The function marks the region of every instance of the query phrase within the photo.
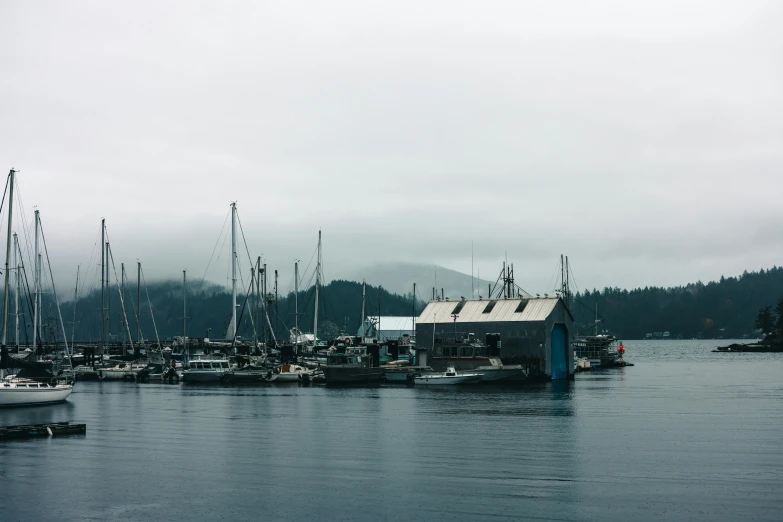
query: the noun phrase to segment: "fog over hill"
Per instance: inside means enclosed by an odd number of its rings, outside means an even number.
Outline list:
[[[374,285],[379,285],[390,292],[400,294],[407,294],[413,291],[413,283],[417,286],[417,297],[425,301],[432,299],[432,289],[436,288],[439,294],[443,289],[443,294],[450,299],[469,298],[475,293],[476,297],[487,294],[487,285],[494,282],[479,279],[463,273],[432,264],[404,263],[384,263],[371,266],[365,269],[348,271],[339,278],[351,280],[364,280]]]

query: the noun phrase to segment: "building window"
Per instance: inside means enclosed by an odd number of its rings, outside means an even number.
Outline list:
[[[514,313],[522,313],[526,307],[529,301],[530,300],[524,299],[522,300],[521,300]]]
[[[455,307],[452,312],[452,315],[459,314],[465,305],[466,301],[462,299]]]
[[[493,300],[489,301],[482,313],[486,314],[490,313],[495,306],[497,301],[496,300]]]

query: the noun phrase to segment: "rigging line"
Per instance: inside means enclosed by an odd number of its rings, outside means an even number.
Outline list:
[[[154,329],[157,343],[159,349],[162,349],[154,316],[153,309],[149,295],[147,286],[146,281],[144,276],[143,267],[141,267],[141,271],[142,281],[145,287],[145,291],[147,298]]]
[[[33,317],[33,312],[34,308],[33,304],[32,293],[30,290],[29,282],[24,264],[22,264],[22,273],[24,277],[24,281],[26,290],[27,301],[28,309],[28,317]],[[25,333],[26,339],[29,339],[27,332],[27,323],[25,320]],[[18,248],[16,249],[20,251],[20,256],[22,251]]]
[[[58,299],[57,298],[56,289],[51,268],[50,258],[48,254],[48,250],[42,225],[39,219],[39,226],[41,233],[43,244],[52,285],[52,291],[58,313],[63,335],[63,340],[65,345],[66,353],[68,353],[71,367],[73,369],[72,355],[69,350],[66,331],[64,325]]]
[[[119,279],[117,276],[116,266],[113,257],[113,253],[110,247],[109,250],[109,257],[111,264],[115,277],[115,282],[117,286],[118,293],[120,297],[120,302],[124,321],[126,329],[126,333],[128,334],[129,343],[132,348],[134,347],[133,340],[131,336],[124,303],[124,299],[120,287],[119,283]],[[108,231],[107,233],[107,239],[108,237]]]
[[[29,223],[23,210],[25,206],[23,202],[23,198],[21,190],[21,184],[17,183],[17,188],[16,192],[19,203],[19,211],[20,223],[24,239],[25,239],[25,247],[29,260],[33,259],[34,255],[31,251],[33,242],[30,237],[33,235],[32,228]]]
[[[312,264],[312,262],[315,257],[317,253],[317,245],[309,261],[308,260],[308,264],[302,272],[302,279],[303,281]],[[305,286],[309,286],[309,284]],[[309,280],[312,280],[312,276],[311,279]]]
[[[228,218],[230,215],[230,209],[224,221],[222,228],[212,252],[210,259],[206,268],[200,284],[198,291],[200,291],[205,281],[206,276],[213,259],[219,243],[225,229]]]
[[[10,171],[7,177],[5,188],[3,193],[2,202],[0,202],[0,221],[2,221],[2,217],[4,214],[5,209],[5,205],[4,205],[8,190],[8,188],[10,180]],[[18,180],[17,183],[18,185]]]
[[[578,294],[579,292],[579,287],[576,281],[575,275],[569,263],[568,270],[569,274],[570,272],[570,277],[573,282],[573,284],[577,291]]]
[[[237,324],[232,339],[231,349],[233,350],[235,346],[236,339],[239,333],[239,329],[243,319],[244,315],[245,308],[250,292],[252,288],[252,281],[251,286],[246,293],[244,297],[243,303],[237,320]],[[252,322],[252,314],[249,314],[251,318],[251,324]],[[253,328],[255,329],[255,325]]]
[[[131,301],[133,314],[134,318],[138,317],[141,314],[137,314],[137,310],[133,298],[133,294],[131,291],[129,297]],[[139,344],[141,343],[141,339],[137,339],[137,343]],[[139,302],[139,310],[141,305]],[[127,282],[127,278],[126,276],[126,280]]]
[[[99,233],[95,240],[92,251],[87,264],[88,269],[92,265],[94,256],[97,249],[97,244],[99,240]],[[77,291],[76,293],[77,299],[81,294],[80,290],[83,291],[87,282],[88,277],[81,281],[81,289],[77,286]]]
[[[10,178],[10,173],[9,173],[6,180],[6,183],[2,199],[2,201],[0,201],[0,216],[4,210],[4,204],[8,189]]]
[[[253,265],[253,261],[249,253],[248,245],[247,244],[242,225],[238,210],[236,210],[237,221],[239,222],[240,231],[242,236],[243,242],[245,246],[249,261],[251,266]]]

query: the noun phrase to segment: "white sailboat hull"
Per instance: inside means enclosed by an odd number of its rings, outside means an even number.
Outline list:
[[[17,387],[7,388],[0,382],[0,406],[19,406],[49,404],[65,401],[69,397],[72,392],[72,385],[59,385],[54,387],[44,388],[31,388]]]

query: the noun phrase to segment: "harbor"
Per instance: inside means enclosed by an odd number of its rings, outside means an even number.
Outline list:
[[[616,521],[682,518],[698,506],[699,518],[722,522],[740,519],[777,520],[783,504],[778,492],[783,459],[778,434],[783,428],[779,379],[783,363],[778,354],[749,353],[732,362],[712,352],[718,341],[630,341],[624,341],[637,366],[576,374],[575,379],[522,386],[409,386],[386,383],[374,386],[276,385],[241,386],[169,384],[159,382],[87,381],[78,383],[68,401],[59,405],[0,409],[4,425],[38,424],[71,420],[88,424],[86,435],[7,441],[0,444],[0,474],[9,478],[0,492],[2,520],[113,520],[178,519],[187,506],[189,519],[198,522],[230,517],[339,520],[457,520],[538,518],[557,513],[560,520]],[[288,501],[292,496],[308,498],[308,502]]]

